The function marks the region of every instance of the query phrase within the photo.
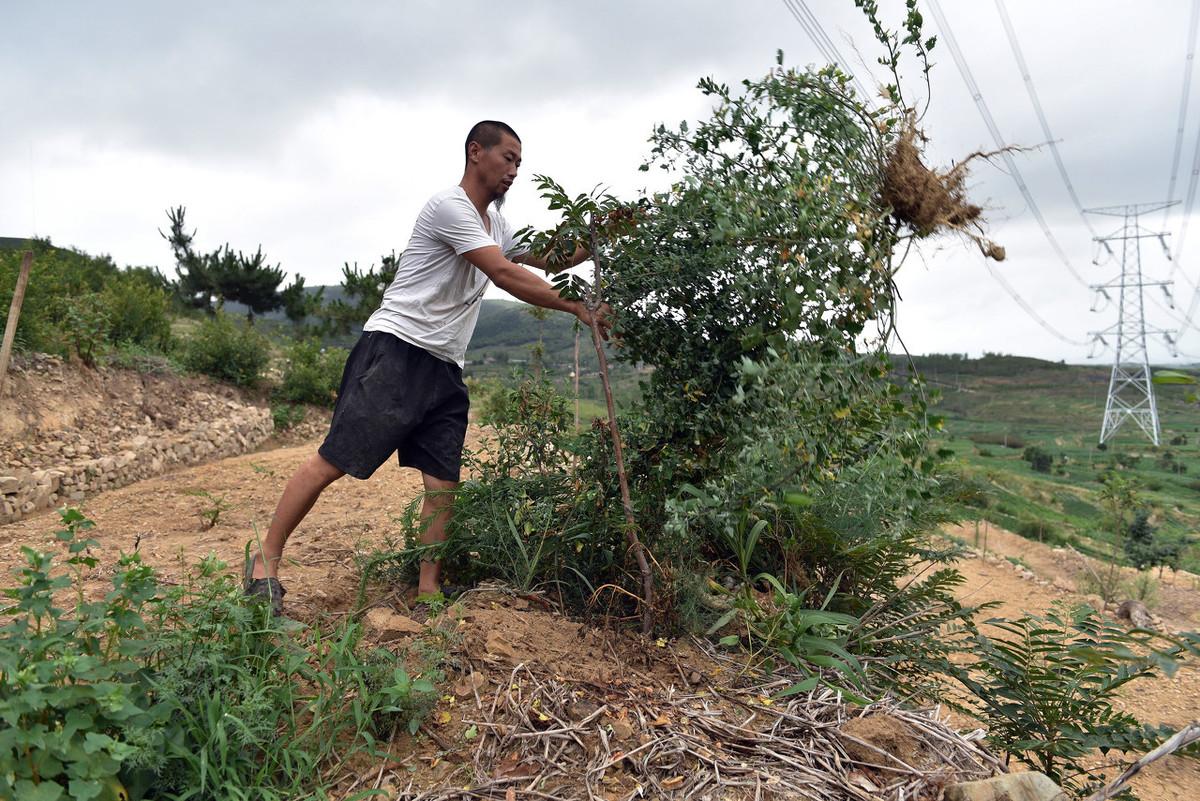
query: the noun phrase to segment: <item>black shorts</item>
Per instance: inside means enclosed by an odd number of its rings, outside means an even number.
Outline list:
[[[363,333],[347,359],[328,435],[317,452],[330,463],[351,476],[365,480],[396,451],[400,466],[413,467],[438,479],[458,482],[469,407],[468,392],[462,380],[462,369],[386,332],[368,331]]]

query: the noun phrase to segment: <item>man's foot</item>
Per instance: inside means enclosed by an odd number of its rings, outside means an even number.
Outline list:
[[[267,600],[273,617],[282,617],[282,600],[287,591],[276,577],[254,577],[256,564],[260,555],[256,553],[250,557],[246,564],[244,583],[244,594],[248,596],[258,596]]]
[[[424,624],[437,615],[446,607],[447,599],[441,591],[436,592],[418,593],[409,609],[408,617],[417,623]]]

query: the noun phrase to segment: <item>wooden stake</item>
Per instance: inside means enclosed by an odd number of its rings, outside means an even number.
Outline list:
[[[31,270],[33,255],[32,251],[26,250],[23,256],[6,324],[2,346],[0,346],[0,394],[3,394],[6,385],[7,373],[13,342],[15,338],[16,328]]]

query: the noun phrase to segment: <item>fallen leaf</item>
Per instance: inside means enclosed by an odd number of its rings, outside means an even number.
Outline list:
[[[510,787],[506,790],[505,799],[507,801],[516,801],[516,795],[515,788]]]
[[[681,786],[684,781],[684,777],[680,775],[667,779],[662,782],[662,786],[664,789],[671,790],[675,789]]]
[[[669,725],[670,721],[666,715],[661,715],[653,721],[652,721],[651,725],[657,727]]]
[[[443,710],[437,713],[436,717],[438,725],[443,725],[447,724],[451,721],[452,717],[450,712]]]
[[[522,762],[519,753],[514,751],[508,754],[493,770],[493,778],[528,778],[538,775],[539,770],[535,765]]]

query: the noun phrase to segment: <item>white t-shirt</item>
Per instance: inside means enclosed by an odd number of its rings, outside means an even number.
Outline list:
[[[510,259],[526,250],[515,242],[513,229],[496,209],[488,207],[490,233],[485,228],[481,217],[461,186],[456,186],[438,193],[428,201],[417,218],[410,241],[400,258],[395,278],[385,292],[381,304],[364,325],[364,330],[388,332],[445,360],[463,366],[467,347],[476,325],[483,295],[489,283],[487,276],[461,256],[464,252],[495,245]]]

